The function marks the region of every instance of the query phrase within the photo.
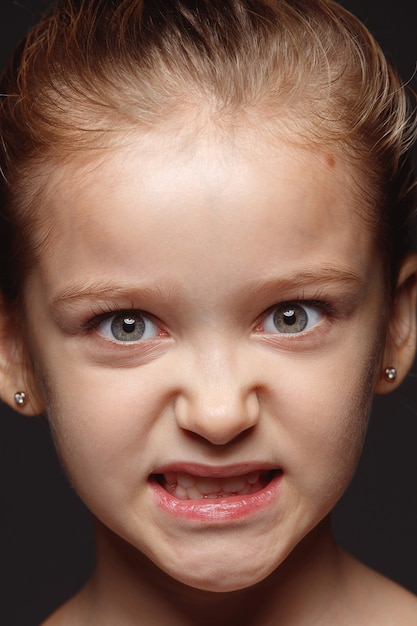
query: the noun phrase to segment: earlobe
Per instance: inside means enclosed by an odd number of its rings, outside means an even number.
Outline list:
[[[29,416],[40,415],[44,410],[44,406],[35,384],[32,370],[15,327],[5,310],[2,302],[0,302],[0,398],[13,409]]]
[[[387,335],[385,348],[382,359],[381,374],[375,385],[375,392],[381,394],[390,392],[400,385],[408,373],[413,363],[416,351],[417,299],[417,254],[411,254],[404,262],[400,270],[394,299],[389,314],[387,326]]]

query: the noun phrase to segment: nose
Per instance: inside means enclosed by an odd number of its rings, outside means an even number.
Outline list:
[[[256,381],[252,380],[248,368],[238,368],[237,359],[223,353],[212,359],[206,354],[202,364],[193,363],[193,367],[188,370],[187,380],[176,398],[175,405],[175,414],[178,425],[183,429],[199,436],[216,445],[223,445],[233,440],[247,430],[255,426],[259,420],[260,410]]]

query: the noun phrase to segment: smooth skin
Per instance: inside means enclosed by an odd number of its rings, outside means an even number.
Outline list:
[[[382,264],[363,218],[354,184],[355,174],[339,154],[293,145],[281,133],[267,140],[253,129],[230,134],[212,123],[190,128],[176,125],[131,135],[97,161],[51,166],[41,214],[45,227],[37,232],[43,250],[25,286],[25,333],[32,369],[9,337],[2,344],[2,394],[13,406],[13,393],[32,379],[30,401],[22,410],[29,415],[46,409],[60,458],[74,487],[94,515],[98,549],[97,570],[84,590],[45,623],[49,626],[184,625],[211,623],[267,626],[416,624],[417,602],[411,595],[351,559],[332,541],[328,515],[352,478],[363,443],[372,393],[393,390],[407,375],[415,350],[416,258],[408,257],[401,270],[395,302],[388,311]],[[223,515],[217,499],[210,502],[210,516],[175,515],[159,501],[157,492],[166,489],[154,480],[170,471],[217,477],[246,474],[254,470],[274,471],[267,503],[259,508],[241,506],[237,517]],[[387,365],[397,366],[397,381],[387,383],[382,372]]]

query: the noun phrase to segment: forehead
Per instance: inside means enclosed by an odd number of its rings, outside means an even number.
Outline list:
[[[331,262],[353,266],[369,262],[371,236],[358,212],[358,200],[350,167],[340,153],[292,145],[283,135],[254,132],[223,132],[217,127],[195,129],[179,127],[131,135],[120,145],[105,151],[102,158],[82,163],[78,161],[57,166],[49,173],[47,194],[40,210],[43,227],[38,230],[42,241],[39,263],[46,275],[55,280],[59,266],[62,283],[76,272],[108,272],[110,266],[135,274],[153,258],[153,270],[161,277],[180,272],[183,278],[204,271],[214,277],[225,265],[239,276],[244,260],[254,274],[271,258],[288,272],[297,272],[301,264]]]

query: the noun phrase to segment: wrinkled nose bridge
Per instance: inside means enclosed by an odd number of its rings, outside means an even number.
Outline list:
[[[235,355],[227,355],[223,350],[222,353],[201,358],[189,368],[180,392],[176,398],[175,409],[177,422],[181,428],[199,435],[214,444],[221,445],[225,444],[256,424],[259,418],[259,404],[256,384],[255,380],[251,380],[248,370],[239,363]]]

